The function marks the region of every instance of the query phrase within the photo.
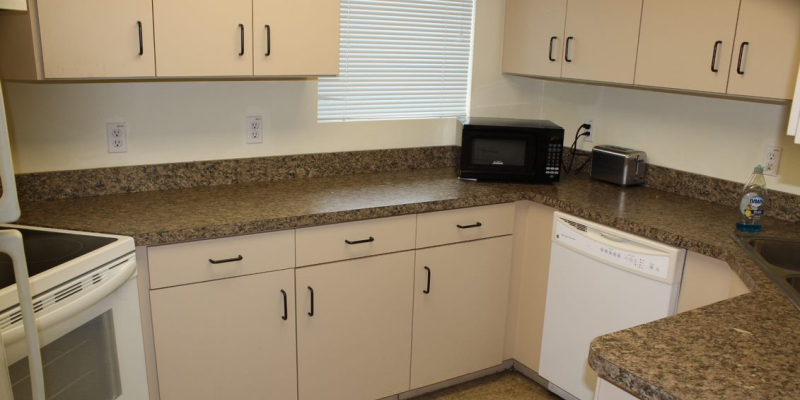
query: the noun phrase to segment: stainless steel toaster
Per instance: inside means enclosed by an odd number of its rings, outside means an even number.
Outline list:
[[[645,183],[647,157],[645,152],[623,147],[608,145],[598,145],[593,148],[592,153],[591,176],[594,179],[612,183],[623,186],[639,185]]]

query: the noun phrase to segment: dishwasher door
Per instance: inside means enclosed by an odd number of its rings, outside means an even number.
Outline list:
[[[550,390],[563,397],[592,400],[598,375],[588,366],[589,343],[596,337],[673,315],[676,309],[679,291],[680,273],[685,257],[684,251],[562,214],[557,213],[552,243],[541,357],[539,373],[551,383]]]

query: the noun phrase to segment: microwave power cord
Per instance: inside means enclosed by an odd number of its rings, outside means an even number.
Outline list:
[[[588,124],[581,124],[576,131],[575,136],[573,143],[569,146],[570,154],[570,159],[568,164],[562,160],[562,167],[565,173],[570,173],[572,169],[576,156],[577,146],[577,142],[579,138],[585,136],[589,136],[588,132],[581,133],[581,129],[590,129],[592,125]],[[575,171],[576,176],[591,160],[591,155],[580,167],[578,167]]]

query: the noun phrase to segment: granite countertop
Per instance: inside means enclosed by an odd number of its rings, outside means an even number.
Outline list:
[[[565,177],[558,185],[531,185],[463,182],[456,179],[452,168],[443,168],[289,180],[261,183],[215,186],[23,203],[21,224],[133,236],[138,245],[154,245],[332,223],[525,200],[540,203],[571,214],[727,261],[753,292],[740,297],[597,338],[590,347],[589,362],[599,375],[644,399],[669,399],[800,398],[800,313],[731,239],[737,210],[728,207],[644,187],[623,188],[590,180],[586,175]],[[800,224],[767,218],[765,234],[800,237]]]

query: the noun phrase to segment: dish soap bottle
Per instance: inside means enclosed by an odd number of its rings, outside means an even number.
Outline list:
[[[754,170],[753,174],[744,187],[742,196],[740,198],[739,207],[740,215],[737,224],[737,230],[745,232],[760,232],[762,229],[763,218],[767,204],[767,191],[765,179],[763,175],[763,167],[759,164]]]

